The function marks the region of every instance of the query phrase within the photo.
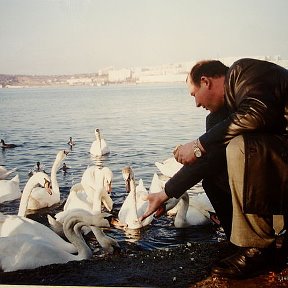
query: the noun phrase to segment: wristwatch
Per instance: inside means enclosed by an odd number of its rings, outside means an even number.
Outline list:
[[[194,140],[194,146],[193,148],[194,154],[196,158],[200,158],[202,156],[202,152],[198,145],[198,143],[199,139],[198,138],[195,142]]]

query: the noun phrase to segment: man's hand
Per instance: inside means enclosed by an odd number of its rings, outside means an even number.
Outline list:
[[[205,149],[204,149],[199,140],[200,139],[197,139],[183,145],[177,145],[174,150],[173,153],[176,160],[178,162],[184,165],[194,163],[197,159],[197,158],[194,153],[194,150],[195,146],[199,147],[199,148],[203,154],[206,153]]]
[[[189,164],[190,164],[196,161],[196,158],[193,151],[194,147],[194,141],[181,145],[177,145],[173,152],[176,161],[184,165]]]
[[[147,209],[143,215],[138,219],[141,221],[142,221],[151,215],[155,212],[162,206],[164,202],[168,200],[169,198],[165,192],[163,191],[156,193],[151,193],[147,195],[147,199],[144,199],[148,201],[149,201]]]

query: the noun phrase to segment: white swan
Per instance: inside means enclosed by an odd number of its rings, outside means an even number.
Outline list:
[[[111,211],[113,206],[113,202],[110,196],[113,174],[111,170],[107,167],[99,168],[95,166],[92,166],[87,168],[84,172],[80,183],[75,184],[71,188],[63,210],[55,215],[55,219],[48,214],[48,220],[53,230],[59,233],[61,232],[61,225],[72,210],[76,208],[80,208],[92,213],[98,213],[102,211],[102,202],[108,210]],[[113,252],[115,247],[119,247],[118,243],[114,239],[107,236],[100,229],[96,230],[92,227],[83,227],[86,235],[91,229],[97,240],[103,249],[109,253]]]
[[[136,188],[134,173],[131,167],[124,167],[122,171],[123,178],[125,182],[126,190],[129,193],[125,199],[118,213],[118,217],[119,221],[118,225],[121,226],[121,225],[128,229],[139,229],[150,224],[153,219],[153,215],[149,216],[145,220],[141,222],[138,218],[143,215],[146,210],[148,205],[147,198],[148,192],[144,186],[142,179],[139,180],[139,184]]]
[[[21,198],[20,181],[18,173],[16,176],[9,180],[5,179],[6,180],[0,180],[0,203],[2,203],[6,201],[10,201]]]
[[[28,179],[28,180],[23,190],[22,196],[20,201],[20,205],[18,215],[5,215],[0,212],[0,236],[3,237],[11,236],[19,234],[28,234],[39,237],[43,237],[55,245],[64,250],[72,253],[77,252],[75,248],[72,244],[65,241],[60,237],[54,233],[51,229],[31,219],[24,217],[27,204],[30,194],[33,188],[37,185],[46,185],[46,174],[39,172]]]
[[[46,191],[46,190],[40,187],[38,187],[34,188],[30,196],[28,204],[27,209],[32,210],[36,210],[47,207],[51,207],[51,206],[60,202],[60,191],[57,179],[57,172],[60,168],[62,161],[65,159],[69,152],[62,150],[57,153],[55,160],[52,166],[51,173],[51,177],[52,193],[50,196]]]
[[[64,211],[73,209],[77,208],[81,208],[86,210],[90,212],[101,212],[102,203],[104,204],[108,211],[111,211],[113,206],[113,202],[109,194],[110,194],[112,187],[113,174],[111,170],[107,167],[99,168],[96,166],[89,166],[84,172],[82,176],[81,182],[76,184],[71,187],[68,197],[64,206]],[[57,220],[57,213],[56,215],[55,215]]]
[[[10,170],[7,170],[4,166],[0,166],[0,180],[4,180],[5,179],[9,176],[14,172],[18,169],[16,168],[14,168]]]
[[[171,157],[161,162],[155,162],[156,167],[157,167],[162,174],[166,176],[171,178],[174,174],[175,174],[182,168],[183,164],[180,163],[176,161],[177,160],[173,157]]]
[[[76,248],[79,254],[75,255],[70,253],[56,246],[47,239],[37,237],[30,234],[18,234],[14,236],[2,237],[0,239],[0,264],[1,268],[4,272],[15,271],[22,269],[33,269],[42,266],[59,263],[66,263],[70,261],[79,261],[90,258],[92,256],[92,252],[86,243],[80,231],[81,227],[85,225],[101,227],[109,227],[109,223],[105,218],[105,213],[99,213],[96,215],[92,215],[86,211],[80,211],[78,210],[70,213],[63,224],[65,236]]]
[[[81,183],[85,192],[87,193],[87,198],[88,202],[93,203],[93,211],[101,211],[101,203],[103,203],[108,210],[111,211],[113,207],[113,202],[110,196],[112,189],[113,172],[107,167],[100,168],[96,166],[92,166],[87,168],[84,172],[82,176]]]
[[[94,156],[100,156],[111,153],[110,152],[110,150],[104,138],[102,138],[100,134],[100,130],[99,129],[95,129],[95,135],[96,139],[92,144],[90,148],[90,153]]]
[[[35,237],[43,238],[50,242],[51,244],[56,246],[60,249],[66,251],[70,253],[78,252],[72,243],[67,242],[49,228],[46,226],[38,222],[28,218],[22,216],[14,215],[5,215],[0,212],[0,236],[3,237],[11,236],[15,236],[19,234],[27,234],[31,235]]]
[[[33,174],[28,180],[23,190],[21,197],[20,203],[19,205],[18,216],[26,216],[27,209],[30,197],[33,190],[37,186],[41,186],[45,193],[49,195],[52,193],[50,187],[50,179],[48,175],[46,173],[42,172],[38,172],[34,174]]]
[[[177,228],[183,228],[191,226],[204,225],[211,224],[212,222],[210,218],[210,212],[215,212],[213,207],[210,202],[206,194],[207,193],[188,194],[186,191],[180,198],[178,204],[172,209],[166,213],[171,216],[175,214],[174,225]]]

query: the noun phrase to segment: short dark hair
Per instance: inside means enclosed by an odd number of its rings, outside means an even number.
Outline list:
[[[200,86],[201,77],[203,76],[215,78],[225,76],[229,68],[220,61],[218,60],[204,60],[196,63],[192,68],[188,76],[190,75],[192,82],[196,85]],[[187,81],[189,80],[187,76]]]

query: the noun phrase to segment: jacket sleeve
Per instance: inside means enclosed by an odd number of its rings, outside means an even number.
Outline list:
[[[215,171],[219,171],[225,164],[223,162],[224,158],[226,162],[225,150],[218,149],[213,155],[214,158],[212,160],[210,155],[206,155],[194,163],[189,165],[185,165],[171,178],[166,182],[165,189],[166,194],[171,198],[173,197],[178,198],[186,191],[205,178]],[[228,113],[226,107],[222,107],[220,110],[214,113],[210,113],[206,118],[206,131],[220,122],[227,117]],[[216,165],[217,167],[212,166]]]
[[[172,197],[179,198],[186,191],[193,186],[199,182],[208,175],[209,171],[207,157],[202,157],[196,162],[190,165],[185,165],[171,178],[166,182],[165,187],[165,192],[171,199]]]
[[[262,115],[267,111],[267,106],[263,102],[256,100],[258,99],[246,98],[241,104],[236,112],[232,113],[224,120],[216,125],[204,134],[199,137],[201,143],[207,152],[216,146],[220,145],[220,146],[228,144],[231,139],[236,136],[245,133],[264,129],[265,125],[265,120]]]

